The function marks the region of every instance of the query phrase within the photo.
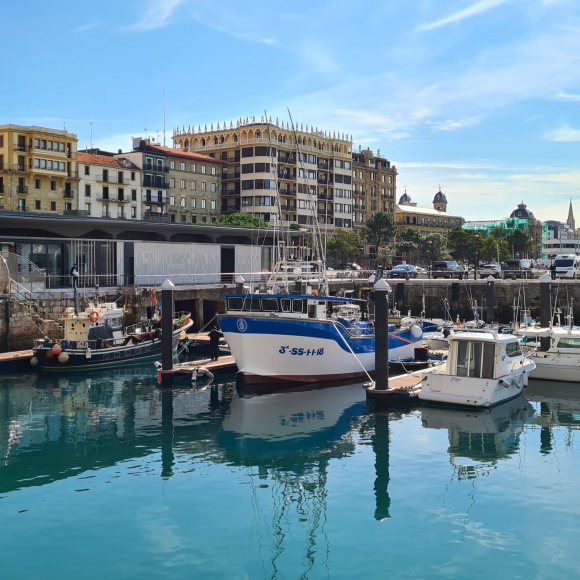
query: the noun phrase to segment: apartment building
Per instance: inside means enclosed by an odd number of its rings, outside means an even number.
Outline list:
[[[168,168],[168,177],[169,183],[167,212],[170,222],[187,223],[215,223],[220,214],[221,206],[221,185],[222,169],[226,164],[210,156],[180,149],[162,146],[150,143],[147,147],[147,151],[165,154]]]
[[[395,198],[397,174],[397,169],[385,158],[380,156],[380,150],[376,155],[369,149],[360,149],[352,154],[353,168],[353,227],[358,229],[363,227],[372,214],[380,211],[395,214]]]
[[[141,219],[142,215],[141,194],[141,169],[128,159],[116,158],[110,153],[93,149],[85,151],[79,151],[77,156],[79,171],[79,189],[78,204],[79,214],[91,217],[101,217],[127,219]]]
[[[224,163],[206,155],[159,145],[148,139],[134,138],[133,151],[126,153],[119,153],[115,158],[123,158],[142,168],[142,219],[149,221],[188,223],[214,223],[220,214],[220,204],[221,174]]]
[[[270,223],[296,223],[302,225],[313,223],[315,215],[321,225],[352,228],[352,138],[307,127],[294,127],[262,118],[258,123],[253,117],[215,127],[174,129],[173,144],[177,149],[205,154],[224,162],[221,184],[221,209],[222,213],[248,212]]]
[[[0,125],[0,208],[11,211],[63,214],[77,209],[76,205],[78,180],[77,161],[77,136],[66,131],[33,126],[8,125]]]

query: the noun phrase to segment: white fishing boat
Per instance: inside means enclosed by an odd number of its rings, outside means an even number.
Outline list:
[[[267,288],[278,287],[276,292],[226,294],[226,313],[218,316],[219,325],[236,361],[237,366],[246,383],[303,382],[333,381],[365,375],[375,371],[375,329],[372,320],[368,321],[366,303],[351,298],[332,296],[323,291],[324,285],[290,294],[283,290],[279,279]],[[417,324],[396,329],[392,327],[388,335],[388,360],[395,361],[413,358],[416,346],[421,344],[422,330]]]
[[[512,334],[502,334],[491,328],[482,329],[454,330],[449,335],[449,352],[447,362],[424,376],[418,396],[421,400],[435,403],[476,407],[491,407],[517,397],[527,385],[530,374],[536,367],[532,354],[533,350],[524,345],[521,338]]]

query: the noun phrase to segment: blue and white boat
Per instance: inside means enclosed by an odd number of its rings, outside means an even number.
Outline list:
[[[244,292],[225,295],[226,313],[218,316],[220,327],[246,383],[301,382],[335,381],[366,375],[375,371],[375,327],[369,318],[366,301],[327,295],[323,271],[318,262],[293,262],[294,267],[277,267],[265,288],[259,293]],[[422,330],[417,324],[397,329],[391,327],[388,337],[388,359],[395,361],[414,356],[415,347],[421,344]],[[289,293],[291,272],[296,275],[293,293]]]

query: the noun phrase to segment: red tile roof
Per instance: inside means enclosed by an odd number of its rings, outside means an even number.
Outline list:
[[[226,163],[212,157],[195,152],[188,151],[188,150],[162,146],[154,144],[148,143],[146,147],[157,151],[165,153],[168,155],[192,160],[196,161],[226,165]]]
[[[77,154],[77,162],[80,163],[95,165],[106,166],[115,168],[122,169],[126,168],[120,160],[110,156],[98,154],[95,154],[78,151]]]

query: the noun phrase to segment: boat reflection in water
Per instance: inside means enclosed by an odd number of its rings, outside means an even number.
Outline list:
[[[531,381],[525,397],[538,407],[533,423],[540,426],[540,453],[548,454],[554,450],[554,429],[561,427],[566,428],[571,441],[572,431],[580,429],[580,382],[571,383],[558,381]]]
[[[473,410],[465,409],[450,409],[435,407],[421,407],[421,416],[423,427],[433,429],[448,429],[449,452],[452,465],[456,467],[459,479],[478,477],[482,471],[486,472],[500,459],[516,453],[519,447],[519,438],[524,429],[524,425],[529,422],[534,413],[533,408],[523,395],[517,398],[490,409]],[[460,465],[457,459],[466,458],[473,460],[478,464]]]

